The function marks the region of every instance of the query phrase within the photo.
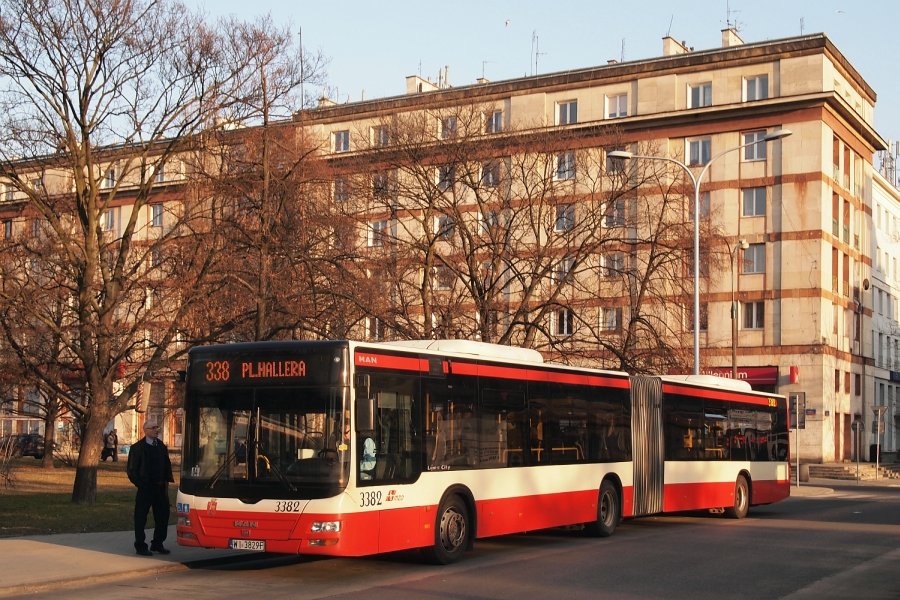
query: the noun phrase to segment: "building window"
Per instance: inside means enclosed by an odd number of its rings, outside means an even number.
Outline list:
[[[703,165],[709,162],[711,154],[711,142],[710,138],[698,138],[700,139],[688,140],[688,149],[689,165]]]
[[[438,186],[440,190],[445,191],[453,187],[455,180],[455,167],[451,165],[446,166],[440,166],[438,174]]]
[[[607,253],[601,256],[601,274],[603,277],[610,278],[618,277],[624,273],[624,254],[620,252],[614,252],[610,253]]]
[[[605,226],[610,228],[615,227],[621,227],[625,225],[625,200],[620,198],[607,203],[607,209],[605,217]]]
[[[575,226],[575,205],[571,203],[566,204],[561,204],[556,206],[556,215],[554,229],[556,232],[571,231]]]
[[[861,396],[861,374],[854,374],[854,396]]]
[[[768,98],[768,75],[762,75],[755,77],[745,79],[745,101],[754,101]]]
[[[627,94],[621,94],[623,95],[609,96],[607,98],[607,109],[608,119],[626,117],[628,113],[627,110]]]
[[[163,183],[165,180],[165,164],[160,162],[154,166],[154,183]]]
[[[387,240],[387,236],[388,220],[378,220],[380,221],[375,221],[370,224],[370,228],[369,245],[372,247],[381,247],[385,245]]]
[[[747,302],[743,303],[743,315],[744,329],[760,330],[764,328],[764,302]]]
[[[484,219],[482,222],[482,228],[483,232],[487,233],[493,228],[500,226],[500,212],[496,210],[491,211],[487,211],[484,215]]]
[[[600,331],[616,331],[620,329],[621,325],[621,308],[616,308],[602,307],[600,314]]]
[[[13,235],[13,224],[12,220],[3,220],[3,231],[4,239],[11,239]]]
[[[162,249],[158,246],[154,246],[151,251],[149,258],[150,266],[153,268],[159,268],[162,264]]]
[[[333,133],[334,152],[338,153],[343,152],[349,151],[349,131],[346,130],[342,131],[338,131]]]
[[[389,128],[386,126],[377,126],[379,127],[374,127],[372,131],[373,135],[373,145],[376,147],[384,147],[388,146],[389,142]]]
[[[565,153],[557,156],[556,180],[571,180],[575,178],[575,153]]]
[[[373,196],[378,199],[383,199],[397,197],[396,180],[391,174],[384,172],[381,173],[376,173],[373,177],[372,183],[373,187]]]
[[[333,198],[335,202],[341,202],[339,203],[347,202],[349,198],[348,181],[343,177],[336,177],[333,186]]]
[[[502,111],[495,111],[485,116],[485,132],[489,134],[494,133],[498,133],[502,131]]]
[[[557,104],[557,125],[564,125],[577,123],[577,101],[568,101]]]
[[[15,196],[15,187],[11,184],[5,184],[4,189],[4,194],[3,199],[8,202],[13,201]]]
[[[744,144],[751,144],[744,148],[744,159],[750,161],[766,159],[766,143],[764,140],[766,133],[765,131],[758,131],[744,134]]]
[[[450,268],[445,265],[435,268],[435,289],[447,291],[452,289],[455,282],[456,276],[454,272]]]
[[[554,321],[553,333],[558,336],[567,336],[572,335],[574,328],[574,312],[568,308],[560,308],[553,313],[554,317]]]
[[[605,162],[607,175],[608,174],[624,173],[625,169],[626,160],[626,159],[610,157],[609,153],[613,151],[625,151],[625,146],[616,146],[607,148],[606,149],[606,160]]]
[[[747,249],[743,251],[743,274],[764,273],[766,261],[765,244],[751,244]]]
[[[111,208],[106,210],[103,214],[102,221],[102,226],[104,231],[111,232],[115,232],[117,223],[116,215],[117,209]]]
[[[438,238],[447,240],[453,237],[455,229],[455,221],[450,215],[440,215],[437,220],[437,227],[436,234]]]
[[[368,320],[368,336],[371,341],[379,341],[384,340],[385,329],[383,321],[378,318],[370,317]]]
[[[554,283],[560,284],[561,283],[570,284],[574,283],[574,258],[566,258],[559,261],[554,268],[553,279]]]
[[[492,187],[499,185],[500,181],[500,165],[499,161],[489,161],[491,162],[484,163],[482,173],[482,182],[484,186]]]
[[[457,118],[453,116],[445,118],[441,120],[441,137],[444,139],[449,139],[455,137],[457,133]]]
[[[163,223],[163,204],[154,204],[150,206],[150,225],[153,227],[162,227]]]
[[[29,183],[31,188],[34,192],[39,193],[43,191],[43,177],[37,177],[30,179]]]
[[[106,173],[104,181],[104,188],[110,189],[114,187],[116,182],[116,170],[114,166],[110,166]]]
[[[701,302],[700,304],[699,327],[701,331],[708,331],[708,319],[709,315],[707,302]],[[693,331],[694,322],[693,321],[693,302],[684,306],[685,330],[688,331]]]
[[[689,108],[696,108],[712,106],[712,87],[711,83],[706,83],[689,87],[689,99],[690,103]]]
[[[699,216],[700,220],[709,220],[711,213],[711,201],[710,192],[702,192],[700,195]],[[688,207],[689,211],[688,220],[692,222],[694,221],[694,198],[692,195],[689,199]]]
[[[747,217],[764,216],[766,212],[766,187],[755,187],[753,188],[746,188],[742,191],[743,199],[743,207],[742,216]]]

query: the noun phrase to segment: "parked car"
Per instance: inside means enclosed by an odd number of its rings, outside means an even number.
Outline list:
[[[30,456],[39,459],[43,459],[44,453],[44,437],[39,434],[14,434],[4,437],[0,442],[0,449],[6,448],[8,444],[11,444],[12,450],[12,456],[15,458]]]

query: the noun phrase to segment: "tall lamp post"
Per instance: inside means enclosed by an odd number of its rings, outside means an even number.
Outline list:
[[[762,139],[723,150],[712,157],[703,167],[699,175],[695,177],[689,166],[682,162],[672,158],[663,156],[650,156],[636,155],[628,151],[612,151],[607,154],[608,158],[619,159],[631,159],[635,158],[670,162],[679,166],[685,171],[692,181],[694,186],[694,308],[693,321],[694,343],[694,375],[700,375],[700,336],[699,331],[700,315],[699,238],[699,219],[700,183],[714,161],[718,158],[727,153],[760,143],[767,143],[771,141],[782,139],[792,134],[791,130],[783,129],[778,129],[766,135]]]
[[[731,260],[731,286],[732,296],[731,309],[732,331],[732,379],[736,382],[738,378],[736,361],[737,355],[737,306],[735,300],[735,260],[739,249],[744,250],[749,249],[749,244],[746,239],[742,238],[735,243],[734,247],[729,248]]]

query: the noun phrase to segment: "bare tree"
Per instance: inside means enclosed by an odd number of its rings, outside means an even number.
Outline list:
[[[41,323],[64,344],[63,360],[80,381],[77,386],[65,386],[51,376],[30,342],[11,333],[6,337],[22,366],[81,415],[84,427],[73,492],[75,503],[92,504],[96,497],[96,472],[105,424],[125,408],[142,378],[161,369],[184,347],[182,320],[207,295],[203,285],[215,258],[216,242],[207,236],[189,236],[196,213],[171,194],[164,203],[155,194],[162,183],[181,172],[180,159],[204,131],[243,97],[246,82],[258,72],[248,53],[236,50],[230,30],[213,27],[174,0],[1,0],[0,5],[0,109],[0,176],[12,201],[6,212],[11,228],[31,239],[3,275],[4,288],[0,300],[19,319]],[[51,310],[63,308],[63,318],[56,322]]]
[[[369,278],[382,289],[359,305],[380,328],[370,328],[369,336],[392,335],[399,338],[455,337],[531,347],[562,360],[642,372],[679,367],[687,359],[683,345],[683,309],[691,284],[686,267],[693,229],[684,180],[657,163],[642,163],[637,169],[606,159],[606,150],[624,146],[624,135],[613,126],[578,131],[527,124],[496,126],[492,105],[474,105],[403,112],[360,127],[355,136],[356,157],[340,161],[342,185],[350,184],[349,198],[368,233],[364,244]],[[702,226],[707,247],[714,236],[708,217]],[[641,148],[640,152],[657,153],[659,148]]]

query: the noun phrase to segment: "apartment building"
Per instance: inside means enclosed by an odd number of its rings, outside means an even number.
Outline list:
[[[737,364],[739,376],[758,389],[787,394],[806,393],[806,428],[800,435],[800,460],[815,462],[852,460],[858,442],[867,460],[872,434],[854,438],[852,421],[864,420],[869,431],[872,404],[890,404],[893,424],[895,386],[888,373],[897,353],[895,272],[896,252],[886,239],[896,228],[897,192],[873,173],[872,156],[886,144],[872,126],[876,94],[825,34],[745,44],[733,30],[724,30],[722,47],[698,52],[666,37],[661,57],[504,81],[449,88],[413,76],[408,79],[406,96],[341,105],[327,102],[297,117],[301,127],[318,140],[335,166],[354,153],[388,153],[392,145],[385,123],[396,115],[476,104],[482,107],[485,145],[492,134],[513,130],[569,131],[568,143],[580,149],[597,147],[596,164],[581,164],[557,148],[555,168],[560,179],[570,172],[595,170],[611,147],[601,128],[615,125],[622,143],[614,148],[678,158],[696,173],[713,158],[701,186],[703,210],[714,216],[729,250],[744,239],[747,249],[738,248],[732,275],[727,258],[720,273],[704,275],[701,293],[701,372],[730,378],[732,349],[732,296],[737,304]],[[595,305],[592,319],[629,322],[629,304],[623,301],[612,315]],[[368,227],[368,243],[397,223],[379,215]],[[566,330],[574,320],[561,310],[553,314],[549,335]],[[435,117],[436,137],[456,136],[457,122]],[[793,135],[767,144],[762,139],[776,130],[790,130]],[[337,176],[336,200],[345,200],[343,176]],[[373,326],[363,335],[384,336],[384,330]],[[689,346],[690,319],[685,319],[683,333]],[[873,193],[885,197],[873,213]],[[720,151],[743,147],[718,157]]]
[[[462,257],[458,273],[448,262],[418,262],[372,298],[372,311],[353,325],[352,337],[380,340],[416,331],[533,346],[551,358],[614,368],[619,355],[645,352],[644,365],[678,364],[689,372],[693,342],[692,268],[693,186],[679,166],[639,156],[667,157],[700,175],[701,259],[700,371],[730,378],[734,346],[738,376],[760,390],[784,394],[805,393],[806,427],[798,438],[803,462],[854,460],[858,446],[867,460],[873,405],[888,405],[886,449],[897,450],[898,342],[897,220],[900,216],[900,193],[872,169],[873,154],[887,147],[872,125],[876,94],[824,33],[748,44],[729,28],[719,48],[698,51],[665,37],[662,56],[518,79],[453,87],[411,75],[406,95],[338,105],[327,100],[294,116],[298,135],[317,148],[331,175],[327,193],[337,212],[351,215],[358,228],[350,242],[366,249],[372,278],[388,263],[399,264],[397,244],[426,256],[444,253]],[[138,222],[148,241],[176,208],[182,173],[160,173],[159,202],[151,202]],[[665,261],[653,300],[640,303],[635,273],[652,271],[652,249],[668,245],[679,261]],[[4,237],[36,225],[18,210],[12,189],[0,204]],[[177,436],[175,388],[167,385],[153,403]],[[101,226],[114,233],[130,212],[128,193],[122,193]],[[510,239],[497,236],[516,228],[522,246],[512,251],[524,266],[513,274],[509,268]],[[66,174],[49,172],[33,185],[54,185],[65,191]],[[651,321],[657,338],[627,336]],[[626,164],[607,156],[614,150],[638,155]],[[852,422],[864,419],[867,432],[857,439]],[[116,186],[116,170],[112,164],[104,185]],[[792,134],[770,142],[765,136],[786,130]],[[456,315],[440,310],[454,303]],[[487,251],[504,248],[505,258]]]

